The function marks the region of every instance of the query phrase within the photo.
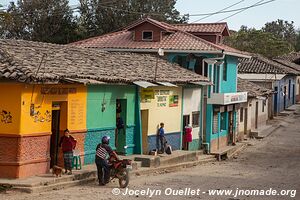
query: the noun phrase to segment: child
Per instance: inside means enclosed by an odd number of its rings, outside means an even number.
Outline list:
[[[157,150],[159,150],[159,142],[161,146],[160,153],[164,153],[165,149],[165,138],[164,133],[165,135],[164,128],[164,123],[160,123],[160,127],[157,132],[157,140],[156,142]]]

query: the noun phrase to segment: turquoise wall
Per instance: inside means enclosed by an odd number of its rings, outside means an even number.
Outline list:
[[[221,65],[220,72],[214,73],[214,76],[220,76],[218,77],[212,77],[212,80],[219,80],[219,84],[221,85],[219,93],[232,93],[237,92],[237,65],[238,61],[237,57],[231,56],[225,56],[224,60],[226,60],[227,64],[227,79],[225,82],[223,79],[223,69],[224,65]],[[226,117],[226,130],[221,130],[221,121],[220,117],[221,113],[218,113],[218,131],[215,133],[213,133],[213,117],[214,105],[208,105],[207,106],[205,119],[203,123],[206,123],[206,142],[210,143],[211,141],[220,137],[224,137],[228,135],[228,112],[225,113]],[[185,61],[183,67],[184,67],[193,71],[194,69],[195,61],[191,59],[187,59],[188,53],[174,53],[169,55],[168,53],[167,58],[169,62],[176,62],[176,56],[185,56],[184,61]],[[209,58],[216,56],[212,54],[193,54],[196,56],[203,56]],[[213,66],[209,65],[208,72],[209,77],[213,76],[212,75],[212,67]],[[209,85],[208,90],[208,99],[210,96],[210,91],[213,89]],[[236,113],[234,113],[234,122],[236,122]],[[236,129],[235,125],[233,129]],[[196,144],[197,142],[192,143]]]
[[[226,56],[225,58],[227,62],[227,81],[224,81],[223,78],[223,64],[221,67],[221,92],[219,93],[232,93],[237,92],[237,58],[230,56]]]
[[[136,86],[132,86],[110,85],[92,85],[88,86],[87,105],[87,132],[85,140],[85,164],[89,164],[94,162],[95,151],[97,144],[101,143],[101,139],[104,135],[108,135],[111,137],[110,144],[111,147],[125,154],[131,154],[135,153],[135,146],[136,142],[135,137],[139,137],[140,131],[136,129],[136,117],[138,116],[136,113],[137,104],[136,91]],[[118,135],[118,148],[116,147],[115,142],[116,114],[116,99],[126,99],[126,104],[122,105],[122,112],[125,111],[124,105],[126,108],[125,116],[122,116],[125,124],[125,131],[122,130]],[[105,106],[105,110],[102,112],[102,104],[106,105]],[[129,147],[126,149],[122,148],[126,145]]]

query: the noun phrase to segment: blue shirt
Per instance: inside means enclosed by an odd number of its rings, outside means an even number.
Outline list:
[[[164,136],[164,129],[161,127],[159,130],[159,136]]]

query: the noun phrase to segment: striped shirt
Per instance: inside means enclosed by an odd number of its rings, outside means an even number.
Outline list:
[[[112,151],[111,147],[109,145],[105,144],[99,144],[96,149],[96,157],[103,159],[103,160],[107,158]]]

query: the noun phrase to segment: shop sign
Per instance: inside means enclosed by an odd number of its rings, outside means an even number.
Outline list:
[[[141,92],[141,98],[143,103],[149,103],[152,101],[150,100],[155,98],[154,95],[154,90],[152,89],[142,89]]]
[[[69,88],[53,87],[42,87],[41,90],[41,94],[48,95],[62,95],[71,94],[75,94],[77,93],[77,89],[75,88]]]
[[[169,97],[169,107],[177,107],[179,102],[179,96],[177,95],[172,95],[170,96]]]
[[[242,92],[238,93],[233,93],[225,94],[224,99],[224,104],[230,104],[237,103],[246,102],[247,100],[247,92]]]

